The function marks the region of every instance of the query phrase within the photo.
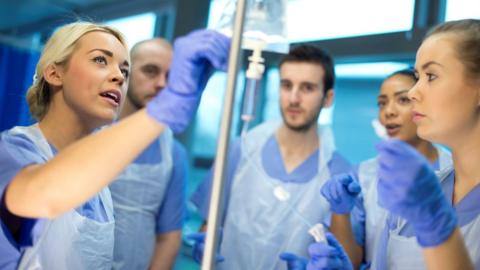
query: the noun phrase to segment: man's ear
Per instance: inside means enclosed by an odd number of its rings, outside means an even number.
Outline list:
[[[53,64],[49,64],[45,69],[43,73],[44,78],[47,83],[53,86],[57,86],[59,87],[63,85],[62,75],[62,71],[60,66]]]
[[[332,106],[334,99],[334,89],[332,88],[326,91],[324,99],[324,103],[323,107],[325,108],[328,108]]]

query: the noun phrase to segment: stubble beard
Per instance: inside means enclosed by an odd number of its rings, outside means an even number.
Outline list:
[[[323,106],[323,103],[318,110],[319,111],[313,112],[307,116],[306,120],[298,125],[293,124],[288,121],[285,115],[284,110],[281,110],[283,121],[286,127],[291,130],[295,132],[304,133],[310,130],[316,123],[321,110]]]

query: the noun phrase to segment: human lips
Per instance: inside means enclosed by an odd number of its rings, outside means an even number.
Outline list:
[[[394,123],[388,123],[390,124],[386,124],[385,127],[390,138],[396,135],[400,132],[401,128],[401,125]]]
[[[417,123],[423,119],[426,115],[423,114],[415,111],[411,112],[413,113],[412,120],[416,123]]]
[[[115,89],[109,89],[111,90],[107,90],[100,93],[100,96],[108,100],[108,102],[116,106],[119,106],[122,98],[122,95],[120,91]]]
[[[303,111],[302,109],[298,108],[287,108],[287,110],[286,110],[288,114],[296,116],[294,115],[298,115],[302,113]]]

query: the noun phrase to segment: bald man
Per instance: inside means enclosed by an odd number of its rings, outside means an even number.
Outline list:
[[[147,269],[172,269],[181,243],[181,231],[185,207],[186,157],[185,149],[174,139],[171,131],[164,133],[155,141],[131,164],[118,177],[110,186],[113,200],[115,219],[114,269],[142,270]],[[131,50],[131,73],[127,95],[120,117],[122,119],[145,107],[147,102],[166,86],[168,73],[172,58],[172,47],[166,40],[155,38],[137,43]]]

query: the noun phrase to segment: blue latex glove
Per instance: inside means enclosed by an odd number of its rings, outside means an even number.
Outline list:
[[[167,86],[155,97],[147,104],[146,109],[147,113],[159,122],[167,125],[176,133],[181,132],[187,127],[198,106],[201,94],[206,85],[207,81],[216,69],[226,70],[230,41],[227,37],[212,30],[197,30],[184,37],[178,38],[174,44],[174,53],[172,63],[169,74]]]
[[[204,252],[205,244],[205,239],[206,235],[203,231],[199,233],[195,233],[187,235],[186,238],[189,240],[193,240],[194,242],[192,253],[192,256],[195,261],[199,264],[203,263],[202,262]],[[216,263],[222,262],[225,260],[223,256],[216,254]]]
[[[321,193],[327,200],[330,204],[331,211],[338,214],[346,214],[351,212],[354,206],[356,198],[360,193],[361,189],[358,181],[354,179],[353,175],[344,173],[342,174],[335,175],[324,184],[321,189]]]
[[[287,263],[287,269],[290,270],[305,270],[308,262],[308,259],[303,257],[298,256],[292,253],[284,252],[279,255],[280,259],[283,260]]]
[[[379,205],[391,211],[392,213],[404,218],[411,224],[415,231],[419,244],[424,247],[436,246],[444,242],[453,232],[457,224],[457,220],[455,212],[448,202],[441,188],[439,181],[427,159],[415,150],[413,147],[402,141],[391,139],[393,140],[384,141],[377,145],[377,149],[379,153],[378,184],[378,199]]]
[[[341,270],[354,270],[351,262],[343,248],[340,244],[330,232],[326,232],[326,238],[328,243],[320,242],[314,243],[310,245],[308,250],[311,258],[307,265],[307,270],[332,270],[336,269]]]

